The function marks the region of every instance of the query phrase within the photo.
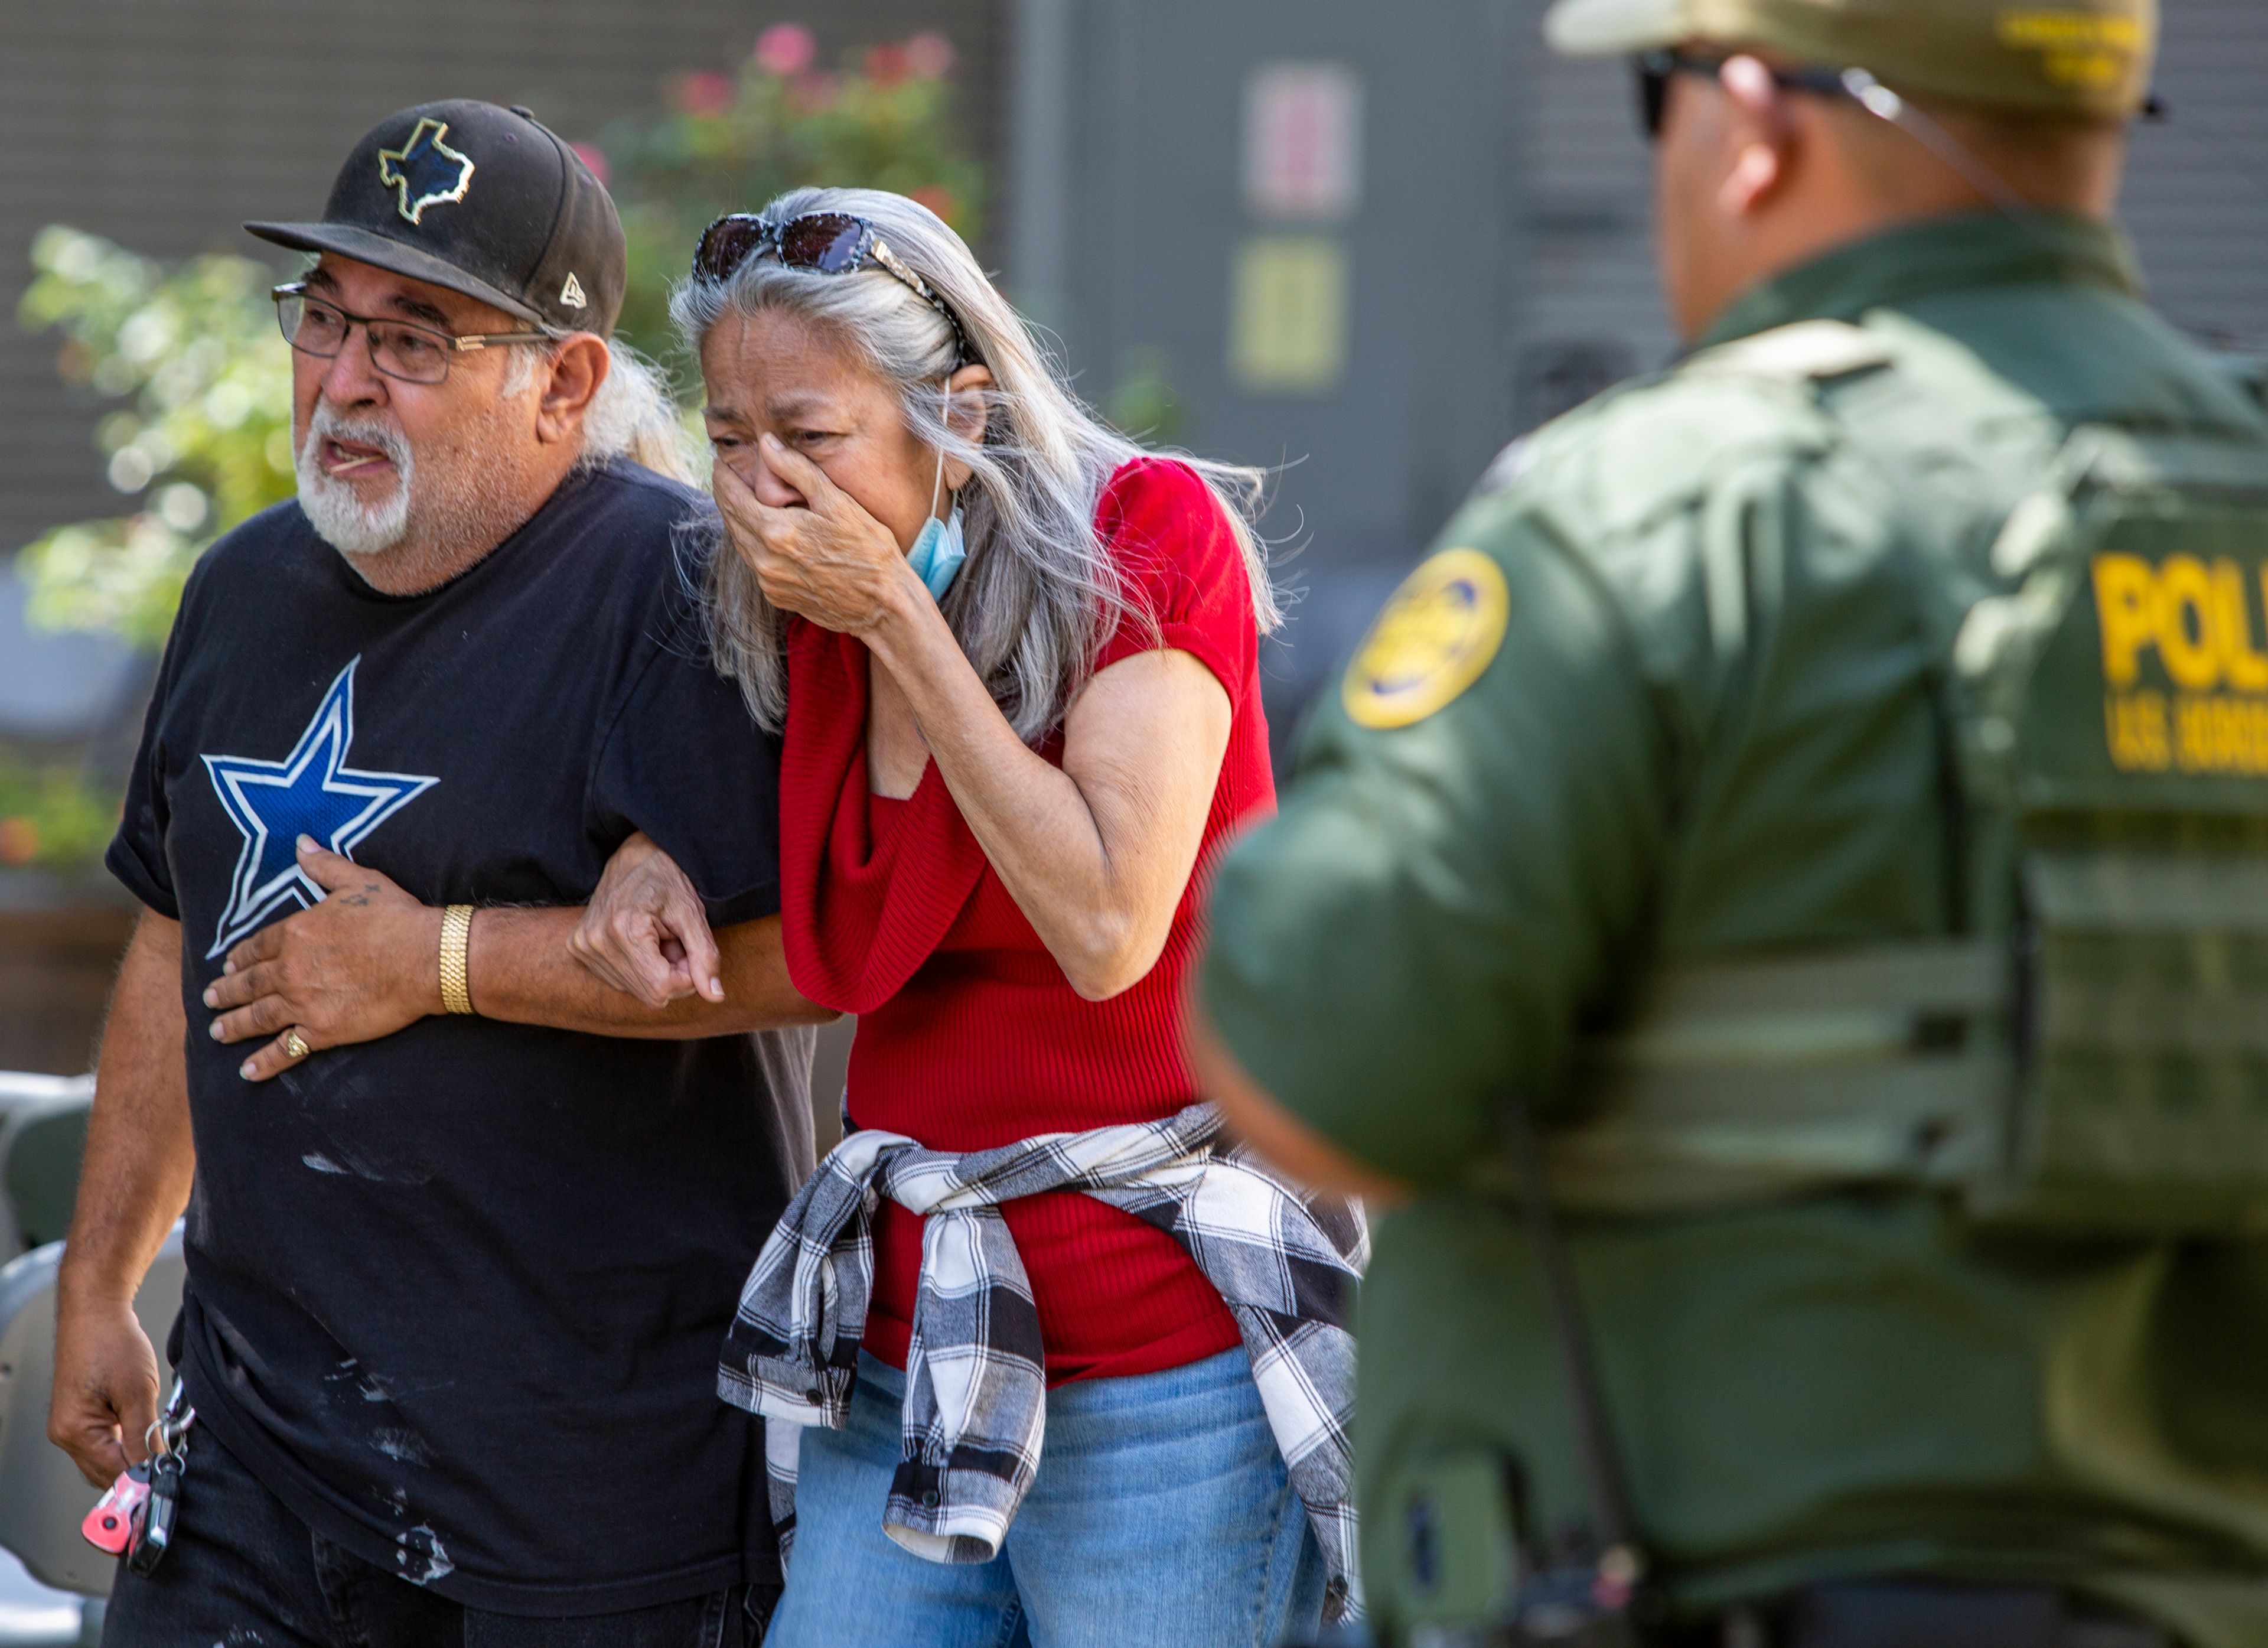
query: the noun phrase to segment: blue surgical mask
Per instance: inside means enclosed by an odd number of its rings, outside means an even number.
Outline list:
[[[966,557],[962,511],[956,504],[948,519],[931,519],[925,524],[908,554],[909,563],[940,604],[953,585]]]
[[[966,557],[962,511],[955,501],[948,517],[940,520],[934,512],[939,498],[951,497],[943,491],[945,456],[940,445],[932,488],[931,516],[908,553],[909,564],[940,604],[954,581]],[[944,387],[943,416],[949,423],[950,379]]]

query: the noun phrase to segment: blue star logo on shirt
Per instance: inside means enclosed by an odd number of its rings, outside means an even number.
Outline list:
[[[351,857],[353,848],[394,813],[439,781],[437,777],[357,769],[345,765],[354,731],[353,684],[358,655],[337,675],[291,754],[279,761],[209,754],[202,757],[221,804],[245,836],[225,908],[207,959],[219,956],[287,901],[306,907],[323,899],[322,890],[298,868],[295,842],[303,833],[339,855]]]

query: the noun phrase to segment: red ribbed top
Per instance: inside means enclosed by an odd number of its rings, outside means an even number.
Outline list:
[[[1200,944],[1203,893],[1220,850],[1241,826],[1274,806],[1250,589],[1240,548],[1218,502],[1193,470],[1166,460],[1139,460],[1114,475],[1097,509],[1098,533],[1114,550],[1130,593],[1157,627],[1132,619],[1101,649],[1097,669],[1155,646],[1188,651],[1206,665],[1229,694],[1233,720],[1197,864],[1158,963],[1139,982],[1105,1003],[1081,1000],[990,865],[932,764],[903,802],[869,795],[865,752],[868,656],[860,642],[798,622],[788,636],[789,709],[782,769],[783,916],[787,963],[796,987],[815,1002],[860,1015],[848,1072],[847,1105],[857,1125],[903,1133],[934,1149],[970,1151],[1035,1135],[1169,1116],[1197,1096],[1179,1022],[1184,978]],[[1165,1233],[1078,1193],[1018,1200],[1004,1209],[1035,1290],[1051,1381],[1158,1372],[1225,1350],[1240,1343],[1233,1318],[1201,1273]],[[919,1265],[921,1220],[886,1201],[876,1221],[876,1286],[866,1348],[902,1367]],[[1038,752],[1060,764],[1059,731]]]

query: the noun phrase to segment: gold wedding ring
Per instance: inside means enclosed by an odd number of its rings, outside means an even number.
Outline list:
[[[301,1060],[308,1056],[312,1050],[304,1039],[298,1027],[295,1026],[287,1031],[282,1040],[283,1048],[289,1057],[295,1061]]]

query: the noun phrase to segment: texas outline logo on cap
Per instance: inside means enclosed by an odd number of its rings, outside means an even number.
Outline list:
[[[420,224],[423,209],[436,203],[460,202],[464,198],[475,169],[474,160],[444,143],[447,123],[423,116],[401,150],[381,150],[378,155],[381,185],[397,189],[399,215],[414,224]]]

